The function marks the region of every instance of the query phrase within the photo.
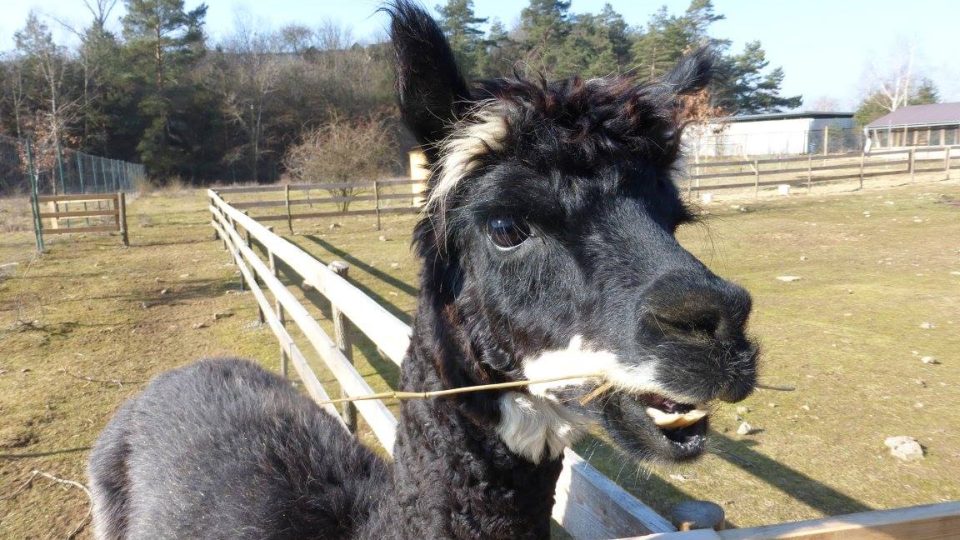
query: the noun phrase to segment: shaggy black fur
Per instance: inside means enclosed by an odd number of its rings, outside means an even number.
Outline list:
[[[249,362],[237,360],[207,360],[160,375],[139,395],[123,405],[97,440],[89,464],[97,533],[101,538],[356,538],[383,493],[393,491],[388,465],[348,434],[336,421],[283,379]]]
[[[756,374],[756,349],[743,332],[752,305],[745,290],[716,276],[677,243],[673,231],[692,217],[681,202],[671,176],[680,147],[679,96],[703,87],[709,79],[712,57],[705,50],[692,55],[660,81],[639,83],[626,78],[548,82],[506,78],[467,86],[438,27],[422,9],[400,0],[388,7],[396,53],[399,106],[405,122],[425,148],[436,178],[442,175],[449,141],[497,111],[506,126],[502,138],[476,150],[442,206],[433,206],[414,231],[415,245],[424,264],[412,342],[402,368],[401,387],[406,390],[433,390],[525,378],[524,368],[546,351],[561,350],[582,336],[591,351],[606,351],[625,372],[652,379],[661,391],[691,404],[717,399],[736,401],[751,392]],[[162,376],[120,410],[99,439],[89,461],[98,533],[104,537],[357,538],[545,538],[548,534],[554,487],[562,466],[560,456],[549,453],[542,459],[514,452],[497,431],[504,419],[500,391],[403,402],[392,469],[346,434],[335,421],[277,377],[241,361],[206,361]],[[643,411],[649,403],[666,403],[661,395],[619,392],[584,407],[577,400],[593,388],[584,385],[559,388],[554,395],[567,409],[603,425],[626,452],[640,459],[685,460],[702,453],[707,421],[665,435]]]

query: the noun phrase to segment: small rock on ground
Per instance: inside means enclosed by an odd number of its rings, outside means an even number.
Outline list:
[[[738,406],[736,409],[737,414],[740,415],[746,414],[750,412],[750,408],[746,406]]]
[[[924,356],[920,359],[922,363],[927,364],[933,365],[940,364],[940,363],[935,357],[929,356]]]
[[[748,435],[752,433],[754,429],[750,424],[746,422],[742,422],[737,430],[737,435]]]
[[[893,436],[885,438],[884,444],[890,449],[890,455],[903,461],[916,461],[924,458],[924,454],[923,449],[914,437],[907,436]]]
[[[793,282],[798,281],[802,278],[800,276],[788,275],[784,275],[782,276],[777,276],[776,279],[783,282]]]

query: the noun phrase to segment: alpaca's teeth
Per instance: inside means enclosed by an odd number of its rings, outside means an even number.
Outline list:
[[[694,409],[685,413],[667,413],[659,409],[652,407],[648,407],[645,412],[652,418],[658,427],[666,429],[677,429],[689,426],[697,422],[706,416],[708,412],[701,409]]]

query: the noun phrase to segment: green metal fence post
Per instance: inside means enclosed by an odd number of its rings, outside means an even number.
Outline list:
[[[60,185],[60,191],[62,194],[66,194],[66,190],[63,165],[62,154],[59,140],[57,140],[55,148],[56,150],[56,158],[59,175]]]
[[[45,250],[42,233],[42,219],[40,218],[38,178],[37,179],[32,152],[32,145],[30,139],[26,139],[26,145],[28,164],[28,172],[31,184],[31,203],[34,220],[34,228],[37,253],[42,255]]]
[[[77,166],[78,175],[80,187],[80,194],[85,193],[85,189],[83,172],[81,156],[83,155],[79,152],[76,152],[75,155]]]
[[[91,170],[93,174],[93,190],[95,193],[99,193],[99,181],[97,173],[96,163],[95,158],[91,157]]]

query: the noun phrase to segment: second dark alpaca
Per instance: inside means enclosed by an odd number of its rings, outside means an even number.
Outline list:
[[[708,84],[711,56],[702,52],[685,59],[661,80],[641,83],[625,78],[541,82],[506,78],[467,85],[438,26],[423,10],[401,0],[390,7],[392,37],[397,56],[398,94],[402,118],[426,151],[433,171],[425,216],[415,229],[415,245],[424,265],[412,342],[402,368],[401,388],[422,391],[524,379],[593,373],[597,376],[501,392],[487,392],[403,403],[392,466],[376,456],[288,383],[250,363],[232,360],[205,361],[162,375],[121,408],[99,438],[90,458],[96,532],[100,538],[548,538],[555,485],[562,466],[562,450],[593,425],[603,427],[625,453],[642,460],[684,461],[704,451],[708,421],[705,404],[716,399],[736,401],[748,396],[755,382],[757,351],[743,333],[752,304],[745,290],[714,275],[674,240],[675,228],[691,219],[671,178],[680,147],[678,108],[681,97]],[[609,393],[582,406],[579,400],[605,382],[614,385]]]

